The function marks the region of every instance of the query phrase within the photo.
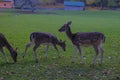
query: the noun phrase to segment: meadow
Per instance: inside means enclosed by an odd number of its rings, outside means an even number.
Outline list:
[[[10,62],[9,64],[6,64],[2,54],[0,54],[0,80],[120,80],[120,12],[118,11],[61,11],[55,11],[43,10],[39,11],[36,13],[30,13],[26,12],[20,13],[13,11],[9,11],[9,10],[4,12],[0,12],[0,32],[4,34],[10,43],[14,48],[18,47],[18,62],[12,65],[13,61],[10,56],[9,52],[5,47],[4,49]],[[61,33],[57,30],[64,24],[69,21],[72,21],[71,29],[73,33],[78,32],[96,32],[96,31],[104,33],[106,37],[106,41],[103,45],[104,53],[104,62],[100,67],[99,63],[99,59],[97,60],[94,68],[90,68],[90,64],[92,61],[94,57],[95,53],[93,48],[91,47],[83,48],[83,53],[85,64],[80,64],[80,56],[78,53],[77,59],[74,64],[70,61],[72,61],[72,57],[75,51],[75,47],[72,44],[68,38],[65,33]],[[66,40],[67,47],[66,48],[66,52],[62,51],[62,49],[58,46],[60,53],[61,58],[58,58],[55,50],[52,45],[49,49],[48,54],[48,59],[46,59],[45,54],[45,46],[42,46],[37,49],[37,51],[39,58],[39,62],[35,63],[34,55],[33,52],[32,47],[28,49],[27,54],[24,60],[23,60],[22,56],[24,51],[25,45],[30,41],[29,39],[30,33],[35,32],[37,31],[42,32],[47,32],[55,34],[58,38],[59,39]]]

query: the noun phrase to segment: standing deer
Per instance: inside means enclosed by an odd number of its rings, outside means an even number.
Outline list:
[[[3,47],[6,47],[9,51],[13,60],[14,60],[14,63],[17,62],[17,51],[14,49],[13,48],[9,43],[5,37],[1,32],[0,35],[0,53],[1,51],[7,63],[9,63],[9,62],[3,49]]]
[[[46,50],[46,59],[48,56],[48,51],[49,45],[51,45],[52,44],[57,51],[59,57],[59,52],[57,46],[55,45],[59,45],[65,52],[65,49],[66,45],[64,41],[63,43],[62,41],[57,39],[57,37],[52,34],[48,33],[38,32],[33,32],[32,34],[31,32],[30,39],[30,43],[27,44],[23,55],[23,59],[25,57],[27,49],[31,46],[34,45],[33,49],[35,57],[35,61],[38,62],[38,58],[37,55],[36,50],[39,46],[43,44],[43,45],[47,45]]]
[[[102,43],[105,42],[105,37],[103,33],[97,32],[82,32],[72,33],[70,27],[70,26],[72,22],[73,21],[70,21],[68,22],[62,26],[59,30],[59,32],[66,32],[66,33],[68,37],[76,48],[76,51],[74,55],[73,60],[74,60],[78,52],[79,51],[82,62],[83,62],[83,59],[81,47],[84,46],[93,46],[94,50],[95,50],[96,54],[93,61],[92,61],[91,65],[93,65],[96,61],[97,57],[100,51],[101,55],[101,59],[100,62],[102,65],[104,54],[103,56],[104,52],[102,48]]]

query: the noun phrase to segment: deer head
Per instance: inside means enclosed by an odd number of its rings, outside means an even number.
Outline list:
[[[58,31],[61,32],[66,32],[69,28],[72,22],[73,21],[70,21],[68,22],[61,27]]]
[[[59,43],[60,47],[64,50],[62,51],[66,51],[66,46],[65,41],[60,40]]]
[[[17,48],[15,51],[14,48],[11,52],[12,59],[14,60],[14,63],[17,62]]]

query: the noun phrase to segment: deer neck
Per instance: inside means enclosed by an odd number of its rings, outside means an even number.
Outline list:
[[[67,31],[66,32],[66,33],[68,37],[68,38],[72,40],[73,33],[71,31],[70,26]]]
[[[11,45],[8,43],[7,42],[6,46],[10,53],[12,53],[13,49]]]

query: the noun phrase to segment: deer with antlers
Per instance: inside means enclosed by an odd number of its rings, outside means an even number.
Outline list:
[[[65,41],[58,40],[56,36],[50,33],[38,32],[33,32],[32,34],[31,32],[30,39],[30,43],[27,44],[25,48],[24,54],[23,55],[23,59],[25,57],[27,49],[31,46],[34,45],[33,49],[35,57],[35,61],[38,62],[38,57],[37,56],[36,49],[41,45],[47,45],[46,50],[46,59],[48,55],[48,51],[49,45],[53,45],[56,50],[57,50],[58,55],[59,57],[59,52],[57,46],[55,45],[59,45],[65,52],[65,48],[66,46]]]
[[[5,37],[1,32],[0,35],[0,53],[1,51],[7,63],[9,63],[9,62],[5,53],[3,49],[3,47],[6,47],[9,51],[13,60],[14,60],[14,63],[17,62],[17,52],[9,43]]]
[[[76,51],[73,57],[73,60],[75,60],[75,58],[78,52],[79,51],[82,63],[83,63],[82,49],[80,48],[83,46],[93,46],[94,50],[95,50],[96,54],[91,64],[91,65],[95,65],[94,64],[96,61],[97,57],[100,51],[101,55],[100,63],[102,64],[104,55],[104,50],[102,49],[102,45],[105,41],[105,37],[103,33],[99,32],[82,32],[72,33],[70,27],[70,26],[72,22],[73,21],[70,21],[68,22],[62,26],[59,30],[59,32],[66,32],[66,33],[68,37],[76,48]]]

